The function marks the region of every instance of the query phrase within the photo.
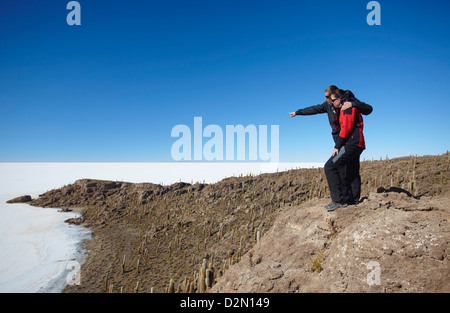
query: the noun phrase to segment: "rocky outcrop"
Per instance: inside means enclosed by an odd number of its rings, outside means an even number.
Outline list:
[[[450,292],[450,261],[449,257],[450,223],[450,196],[440,196],[417,199],[404,193],[391,192],[371,193],[363,203],[346,207],[328,214],[322,206],[328,201],[320,200],[311,201],[297,207],[287,207],[280,214],[271,230],[243,257],[242,261],[228,269],[223,277],[219,279],[210,292],[355,292]]]
[[[32,197],[29,195],[23,195],[25,196],[20,196],[13,199],[7,201],[7,203],[24,203],[32,201]]]

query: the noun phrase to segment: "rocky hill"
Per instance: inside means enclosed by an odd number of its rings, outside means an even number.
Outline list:
[[[82,224],[92,229],[94,237],[87,242],[89,257],[82,267],[82,283],[78,286],[68,286],[65,292],[182,292],[253,291],[257,292],[328,291],[347,291],[362,290],[368,271],[366,265],[375,260],[381,268],[381,285],[374,285],[375,291],[423,291],[448,290],[448,237],[449,153],[437,156],[411,157],[361,162],[363,202],[329,214],[322,208],[329,200],[326,180],[322,169],[301,169],[255,176],[230,177],[214,184],[198,184],[178,183],[167,186],[148,183],[135,184],[124,182],[83,179],[64,187],[48,191],[29,203],[35,206],[81,210],[84,217],[69,222]],[[435,281],[435,285],[421,282],[424,278]]]
[[[231,266],[213,287],[210,292],[355,292],[450,292],[450,266],[449,257],[450,223],[450,199],[449,195],[415,199],[405,193],[386,192],[384,193],[373,193],[362,203],[328,213],[323,209],[326,200],[313,200],[296,207],[287,207],[281,211],[273,227],[243,258],[238,264]]]

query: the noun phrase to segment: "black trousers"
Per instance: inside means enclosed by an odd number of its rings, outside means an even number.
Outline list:
[[[360,164],[360,158],[359,156],[352,159],[345,167],[345,173],[342,177],[347,177],[350,184],[349,188],[351,193],[349,196],[349,201],[346,203],[358,203],[360,199],[361,193],[361,187]]]
[[[362,148],[351,145],[345,145],[340,150],[338,154],[327,161],[324,168],[328,183],[331,197],[333,202],[344,203],[354,203],[359,201],[361,186],[361,180],[359,172],[360,166],[359,158],[363,150]]]

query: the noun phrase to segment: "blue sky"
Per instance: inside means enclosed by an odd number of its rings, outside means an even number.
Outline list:
[[[279,161],[319,162],[326,161],[334,148],[326,115],[289,118],[287,112],[324,102],[323,89],[332,84],[353,91],[359,99],[372,105],[375,111],[364,119],[367,148],[361,159],[445,153],[449,146],[450,124],[448,119],[450,59],[450,3],[446,1],[381,1],[381,26],[369,26],[366,21],[368,1],[134,1],[81,0],[81,26],[69,26],[66,22],[68,1],[32,1],[2,0],[0,7],[0,162],[42,161],[93,161],[97,162],[124,161],[172,161],[171,148],[176,139],[170,136],[173,127],[181,123],[193,128],[195,116],[202,116],[203,125],[216,124],[225,129],[225,125],[279,125],[280,136]]]

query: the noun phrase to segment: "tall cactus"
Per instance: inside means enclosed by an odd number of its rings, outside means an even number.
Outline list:
[[[169,286],[167,290],[168,293],[175,293],[175,287],[174,280],[172,279],[170,279]]]
[[[206,291],[206,267],[203,263],[200,269],[198,281],[199,291],[199,293],[205,293]]]

